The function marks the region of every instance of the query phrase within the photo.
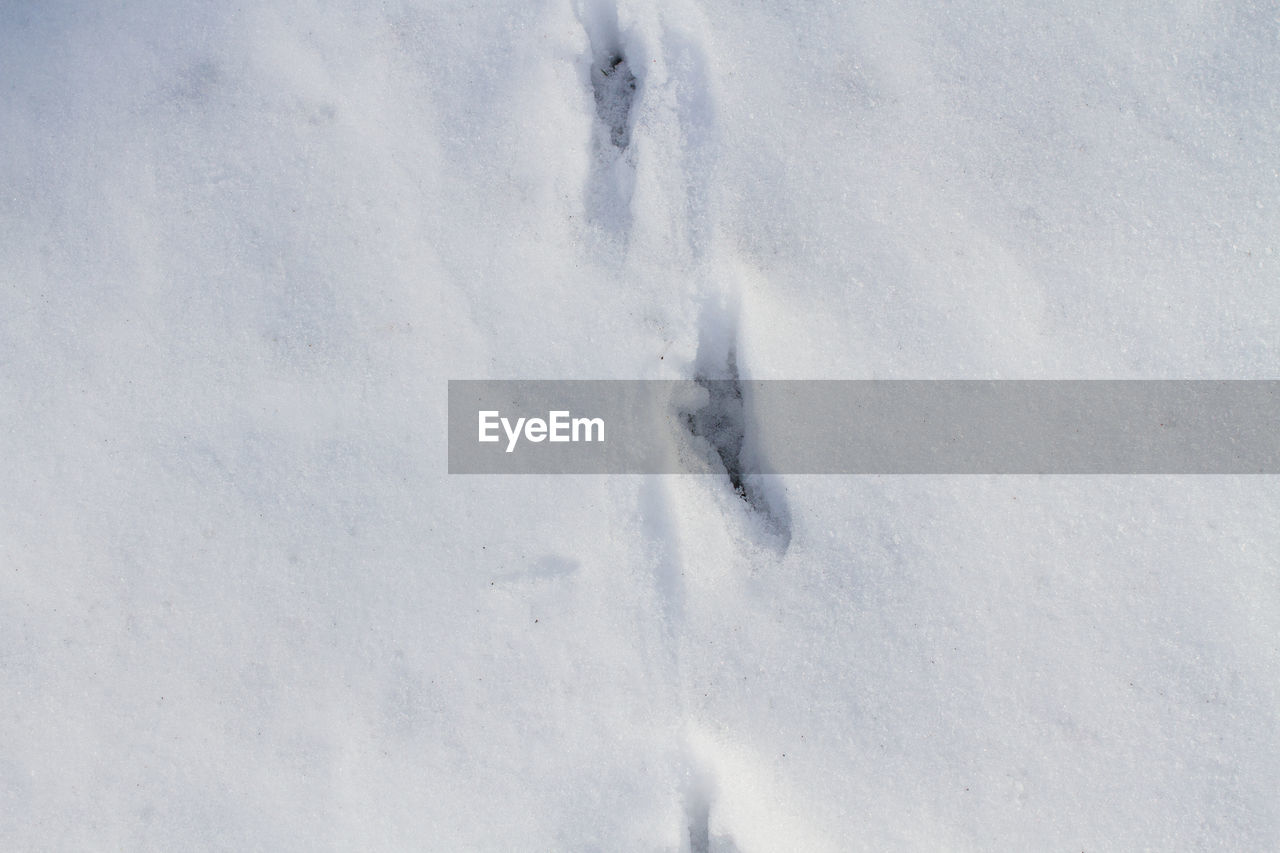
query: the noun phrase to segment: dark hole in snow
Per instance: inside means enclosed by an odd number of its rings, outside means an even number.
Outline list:
[[[747,422],[741,381],[739,377],[735,350],[730,347],[722,370],[716,370],[713,378],[700,369],[693,380],[708,392],[707,404],[684,415],[684,423],[690,433],[707,441],[723,466],[732,489],[764,524],[765,529],[778,538],[784,552],[789,544],[791,533],[789,516],[784,506],[776,506],[764,489],[759,470],[752,465],[747,451]]]
[[[704,377],[696,377],[695,382],[707,390],[709,398],[707,405],[686,415],[686,425],[693,435],[706,439],[716,453],[724,468],[734,490],[745,499],[747,495],[743,479],[742,450],[745,434],[742,393],[737,379],[708,379]]]
[[[592,68],[591,76],[597,115],[609,130],[611,143],[619,149],[625,149],[630,143],[630,114],[636,96],[637,82],[622,54],[610,53]]]

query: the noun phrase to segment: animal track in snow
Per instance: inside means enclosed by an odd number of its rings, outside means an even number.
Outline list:
[[[629,146],[631,137],[630,116],[636,95],[637,81],[624,56],[619,52],[610,52],[597,59],[591,70],[591,76],[597,115],[607,128],[612,145],[622,151]]]
[[[739,849],[729,835],[712,835],[710,829],[710,816],[712,803],[707,791],[701,788],[693,788],[686,801],[686,818],[690,853],[739,853]]]
[[[783,551],[789,546],[791,535],[790,516],[783,501],[769,490],[761,469],[757,450],[748,431],[749,421],[742,381],[739,374],[736,343],[737,331],[735,322],[723,308],[717,308],[705,314],[696,363],[694,381],[708,392],[708,401],[704,406],[684,414],[685,425],[691,434],[708,442],[724,469],[731,487],[763,525],[765,531],[780,544]]]
[[[578,8],[578,17],[588,37],[591,52],[585,64],[593,99],[596,117],[592,129],[590,172],[586,189],[586,209],[589,220],[625,241],[632,222],[631,201],[635,183],[635,157],[631,147],[634,111],[642,89],[641,82],[628,60],[628,47],[619,29],[616,6],[609,0],[582,0]]]

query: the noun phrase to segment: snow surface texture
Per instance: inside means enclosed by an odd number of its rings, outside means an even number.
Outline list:
[[[447,477],[444,433],[447,378],[1277,378],[1280,306],[1280,23],[1273,3],[844,3],[731,0],[311,3],[12,2],[0,4],[0,841],[3,849],[353,849],[683,851],[1280,849],[1280,484],[1268,477],[768,477],[759,453],[722,477]],[[750,446],[750,400],[724,394],[722,422],[690,425],[741,449]]]

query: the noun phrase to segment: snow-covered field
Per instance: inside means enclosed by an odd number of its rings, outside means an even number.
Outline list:
[[[1280,845],[1280,485],[1274,477],[775,477],[770,514],[754,512],[720,477],[446,475],[446,381],[451,378],[687,378],[735,369],[746,378],[1280,378],[1280,8],[1272,3],[782,2],[775,0],[575,0],[196,3],[0,2],[0,849],[816,851],[831,850],[1278,850]]]

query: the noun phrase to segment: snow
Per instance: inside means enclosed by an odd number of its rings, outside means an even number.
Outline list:
[[[1268,4],[777,3],[749,0],[324,3],[270,0],[258,4],[14,2],[0,8],[0,845],[7,849],[267,849],[600,850],[1271,849],[1280,846],[1280,757],[1280,489],[1272,477],[772,477],[748,504],[721,477],[447,476],[444,384],[451,378],[694,378],[735,370],[745,378],[1276,378],[1280,215],[1280,22]]]

